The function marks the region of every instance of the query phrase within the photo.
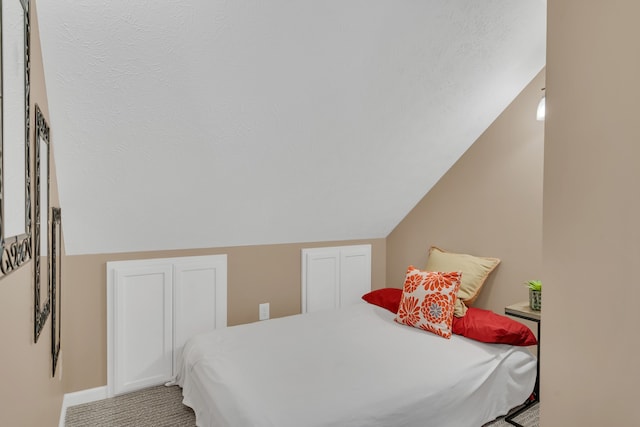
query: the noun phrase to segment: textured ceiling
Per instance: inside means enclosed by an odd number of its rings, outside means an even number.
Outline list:
[[[385,237],[539,71],[545,64],[546,3],[542,0],[227,0],[37,0],[37,5],[58,182],[68,254],[83,254]]]

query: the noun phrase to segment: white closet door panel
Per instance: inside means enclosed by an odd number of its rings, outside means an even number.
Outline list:
[[[348,246],[302,249],[302,313],[335,308],[351,304],[361,300],[362,295],[371,290],[371,245],[354,245]]]
[[[366,293],[371,291],[371,245],[361,245],[344,248],[340,250],[340,306],[346,306],[361,301],[361,297]]]
[[[147,267],[120,268],[115,275],[115,298],[117,310],[115,312],[115,346],[114,353],[115,395],[162,383],[172,378],[173,341],[172,332],[172,269],[170,265],[154,265]]]
[[[194,334],[227,326],[227,255],[216,255],[107,262],[107,393],[108,397],[173,380],[175,371],[175,363],[184,342]]]
[[[207,257],[199,257],[198,261],[184,262],[175,262],[174,267],[175,281],[174,279],[174,372],[176,372],[177,359],[186,341],[192,336],[218,328],[225,327],[227,323],[226,262],[226,255]]]
[[[335,308],[339,306],[339,253],[333,250],[326,251],[320,250],[303,250],[303,262],[302,311],[303,313]]]

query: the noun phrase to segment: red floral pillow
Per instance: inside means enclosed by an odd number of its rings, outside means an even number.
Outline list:
[[[525,325],[513,319],[495,313],[491,311],[472,307],[469,307],[465,316],[460,318],[456,317],[453,320],[452,332],[478,341],[489,343],[498,343],[509,344],[519,346],[525,346],[536,345],[537,341],[531,330]]]
[[[422,271],[410,265],[407,271],[403,288],[402,296],[396,318],[397,322],[425,330],[446,338],[450,338],[455,303],[460,285],[461,272],[432,272]]]
[[[394,288],[384,288],[382,289],[374,290],[362,296],[362,299],[369,303],[382,307],[394,313],[397,313],[402,295],[402,289]]]

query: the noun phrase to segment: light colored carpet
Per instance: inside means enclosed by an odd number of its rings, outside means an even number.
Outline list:
[[[70,407],[67,410],[65,420],[66,427],[175,427],[195,427],[195,415],[190,408],[182,404],[181,389],[177,386],[166,387],[162,386],[157,386],[111,398]]]
[[[65,427],[195,427],[195,416],[192,410],[182,404],[181,389],[177,386],[158,386],[104,400],[69,407],[66,412]],[[538,405],[534,405],[514,420],[526,427],[538,427]],[[502,419],[498,419],[482,427],[507,427],[511,425]]]

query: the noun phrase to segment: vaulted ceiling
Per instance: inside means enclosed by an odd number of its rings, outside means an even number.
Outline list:
[[[60,199],[63,212],[67,254],[84,254],[385,237],[540,70],[545,64],[546,1],[542,0],[92,0],[36,0]]]

